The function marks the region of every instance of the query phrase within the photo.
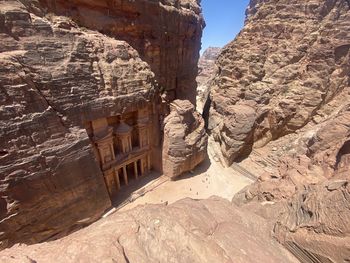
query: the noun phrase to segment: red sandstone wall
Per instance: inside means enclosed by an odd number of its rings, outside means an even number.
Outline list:
[[[166,90],[170,100],[179,99],[188,99],[195,105],[197,65],[201,43],[202,30],[204,25],[198,0],[175,0],[169,1],[163,0],[155,1],[145,0],[131,1],[119,0],[115,1],[109,0],[100,1],[80,0],[67,1],[63,0],[40,0],[41,4],[49,10],[61,15],[65,15],[71,17],[80,25],[118,39],[126,41],[138,51],[142,59],[149,63],[161,88]]]

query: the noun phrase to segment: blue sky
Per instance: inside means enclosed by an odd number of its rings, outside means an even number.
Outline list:
[[[202,48],[201,53],[210,46],[222,47],[231,41],[242,28],[244,23],[245,15],[245,10],[248,5],[249,0],[202,0],[202,7],[204,16],[206,23],[206,28],[204,29],[202,41]]]

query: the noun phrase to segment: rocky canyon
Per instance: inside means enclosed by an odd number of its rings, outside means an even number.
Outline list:
[[[250,0],[243,29],[232,41],[222,48],[208,48],[199,59],[202,33],[205,26],[200,0],[73,0],[6,0],[0,2],[0,247],[0,262],[308,262],[350,262],[350,3],[346,0],[289,1],[285,0]],[[210,183],[222,187],[208,199]],[[188,198],[175,184],[187,189],[196,198]],[[201,192],[190,181],[200,176]],[[229,183],[241,186],[228,194]],[[141,205],[128,207],[135,199],[139,197]],[[151,193],[161,201],[152,202]],[[165,195],[172,196],[170,204]]]
[[[58,237],[94,221],[111,205],[110,196],[114,195],[115,186],[128,183],[127,172],[132,173],[128,159],[136,170],[135,176],[149,170],[162,171],[162,139],[161,126],[170,102],[175,99],[185,98],[194,103],[196,68],[203,20],[200,15],[200,9],[196,1],[168,2],[140,1],[127,4],[123,1],[103,1],[96,5],[89,1],[68,2],[64,1],[0,1],[1,62],[0,78],[1,100],[1,211],[0,238],[3,248],[18,242],[33,243]],[[194,119],[181,121],[176,127],[186,126],[186,121],[193,122],[192,129],[205,136],[203,120],[197,115]],[[201,136],[196,158],[198,164],[205,157],[206,138]],[[129,126],[133,127],[132,142],[133,151],[124,145]],[[178,162],[175,156],[172,160],[166,160],[169,167]],[[187,157],[197,153],[191,144]],[[180,173],[193,168],[183,167]],[[125,176],[119,179],[118,170]],[[163,22],[159,21],[156,17],[163,17]],[[184,140],[183,152],[187,146]]]
[[[255,183],[243,190],[234,197],[233,202],[249,209],[275,223],[272,234],[303,262],[347,262],[350,258],[350,239],[348,226],[350,222],[349,192],[349,139],[350,65],[350,6],[348,1],[251,1],[247,8],[245,26],[238,36],[222,50],[216,62],[217,70],[210,86],[210,107],[207,114],[208,127],[227,165],[238,162],[259,177]]]

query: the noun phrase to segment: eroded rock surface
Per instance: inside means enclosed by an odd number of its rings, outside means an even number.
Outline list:
[[[221,144],[221,149],[229,165],[244,153],[249,153],[252,146],[261,147],[270,141],[298,130],[314,119],[316,112],[329,102],[335,99],[350,83],[349,76],[350,21],[349,2],[345,0],[317,1],[307,2],[298,0],[290,1],[259,1],[252,0],[247,10],[247,16],[244,28],[233,42],[226,46],[218,58],[218,74],[211,88],[211,98],[212,102],[210,111],[209,126],[216,141]]]
[[[278,170],[274,173],[261,176],[259,181],[248,187],[235,196],[234,202],[243,206],[247,206],[261,215],[265,215],[270,221],[275,222],[274,233],[277,239],[302,260],[312,263],[312,257],[317,258],[323,262],[342,262],[350,259],[350,233],[349,229],[350,221],[350,191],[349,187],[350,141],[350,118],[349,103],[336,113],[317,125],[311,125],[301,136],[298,148],[294,147],[289,154],[280,159]],[[270,205],[262,207],[267,201]]]
[[[297,262],[292,256],[270,237],[270,232],[265,220],[258,216],[251,214],[247,216],[226,200],[213,197],[207,200],[196,201],[189,199],[185,199],[168,206],[162,205],[149,205],[133,209],[124,213],[117,213],[101,220],[88,227],[59,240],[51,242],[29,246],[21,245],[0,252],[0,260],[4,262],[51,262],[53,258],[58,262],[133,262],[137,263],[148,262],[242,262]]]
[[[198,0],[140,0],[136,1],[112,0],[101,1],[79,0],[70,1],[60,0],[37,0],[33,1],[22,1],[34,11],[41,13],[49,11],[59,15],[69,16],[80,25],[100,32],[104,34],[127,42],[138,51],[142,59],[150,65],[162,90],[167,90],[168,100],[181,99],[188,99],[195,105],[196,91],[197,62],[199,57],[200,41],[204,24]],[[38,1],[44,8],[36,8]]]
[[[33,243],[59,237],[96,220],[110,205],[110,200],[103,180],[103,176],[86,129],[89,121],[114,116],[150,105],[157,112],[159,86],[150,67],[140,56],[150,62],[160,84],[174,93],[172,98],[185,97],[194,101],[195,89],[196,55],[199,50],[202,21],[197,1],[113,1],[20,1],[0,1],[0,125],[0,179],[0,237],[1,247],[10,246],[17,242]],[[125,42],[113,37],[129,41],[138,51]]]
[[[211,104],[209,120],[209,127],[215,140],[220,144],[222,153],[229,165],[251,154],[252,158],[260,161],[261,172],[259,180],[236,195],[233,202],[266,218],[274,224],[273,230],[276,238],[298,257],[303,262],[346,262],[350,258],[348,225],[350,224],[349,195],[349,138],[350,50],[350,6],[348,1],[319,1],[307,2],[298,0],[290,1],[253,1],[249,4],[245,26],[236,39],[224,48],[217,61],[218,71],[211,85]],[[241,163],[250,163],[245,160]]]
[[[176,100],[170,105],[171,111],[164,121],[164,132],[163,155],[163,173],[171,178],[175,178],[185,172],[190,171],[203,161],[207,156],[207,150],[208,138],[206,134],[204,121],[200,114],[194,110],[194,105],[188,101]]]

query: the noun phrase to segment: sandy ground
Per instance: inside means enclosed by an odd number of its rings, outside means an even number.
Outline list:
[[[161,183],[156,187],[135,200],[119,209],[119,211],[125,211],[133,208],[139,205],[150,204],[157,204],[167,202],[170,204],[176,201],[187,197],[195,199],[205,199],[215,195],[231,201],[234,195],[246,186],[252,183],[252,181],[236,172],[230,168],[225,168],[219,163],[215,161],[211,154],[209,154],[209,158],[195,169],[192,173],[185,174],[175,181],[157,179]],[[151,185],[152,181],[148,184]]]

